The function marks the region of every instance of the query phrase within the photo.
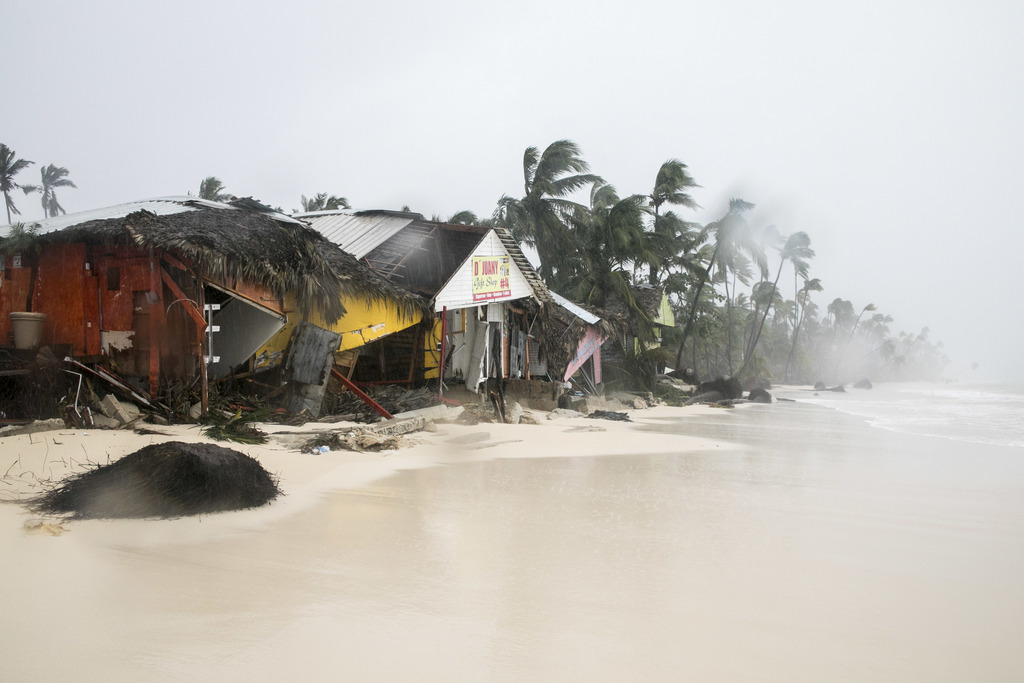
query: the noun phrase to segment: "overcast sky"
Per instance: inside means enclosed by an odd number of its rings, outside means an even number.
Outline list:
[[[1020,286],[1024,254],[1018,194],[1024,186],[1024,94],[1024,3],[1014,0],[831,3],[814,0],[667,2],[376,2],[39,2],[0,0],[7,49],[0,66],[0,141],[37,163],[17,179],[37,183],[39,165],[67,166],[79,188],[58,194],[69,213],[155,196],[197,193],[201,178],[216,174],[234,194],[297,210],[300,196],[323,191],[347,197],[355,208],[401,208],[446,217],[465,208],[489,216],[501,194],[522,194],[522,151],[567,137],[580,145],[592,168],[624,194],[649,192],[659,165],[671,157],[684,161],[700,185],[691,219],[704,223],[722,215],[731,196],[757,204],[754,226],[774,224],[784,233],[806,230],[817,253],[810,270],[826,288],[816,299],[822,309],[837,296],[894,316],[893,331],[929,328],[954,360],[948,373],[968,382],[971,362],[980,363],[982,378],[1024,380]],[[42,217],[37,197],[16,197],[26,221]]]

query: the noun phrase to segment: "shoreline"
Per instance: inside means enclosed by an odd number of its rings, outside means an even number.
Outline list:
[[[264,526],[316,504],[320,496],[338,489],[357,489],[400,471],[497,458],[573,457],[618,455],[638,448],[632,433],[662,420],[713,415],[723,410],[701,406],[679,407],[657,406],[643,410],[629,410],[631,422],[578,418],[546,418],[550,413],[531,411],[540,418],[538,425],[489,423],[473,425],[438,422],[436,432],[419,431],[407,435],[402,448],[383,452],[335,450],[315,455],[297,450],[298,443],[318,432],[342,431],[366,426],[358,423],[310,423],[295,427],[267,423],[258,426],[269,434],[268,443],[255,445],[215,440],[201,435],[199,425],[153,426],[152,431],[161,433],[140,434],[127,430],[88,430],[60,429],[0,437],[0,526],[10,526],[11,511],[41,523],[70,525],[151,522],[199,523],[216,527],[221,517],[236,516],[247,525]],[[258,508],[186,518],[134,520],[65,520],[33,514],[17,502],[93,465],[105,465],[146,446],[169,441],[216,444],[251,456],[279,480],[283,495],[268,505]],[[651,432],[644,439],[643,452],[697,451],[728,446],[697,437],[682,437]]]

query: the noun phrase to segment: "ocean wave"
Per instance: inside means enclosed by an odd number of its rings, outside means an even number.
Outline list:
[[[826,395],[822,393],[802,400],[825,406],[866,419],[871,426],[915,435],[936,437],[971,443],[1024,447],[1024,387],[996,386],[974,386],[956,387],[929,385],[883,385],[871,391],[856,391]]]

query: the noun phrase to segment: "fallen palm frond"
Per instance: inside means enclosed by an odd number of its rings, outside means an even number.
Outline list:
[[[29,503],[28,507],[39,514],[65,514],[74,519],[102,518],[167,518],[259,507],[275,499],[280,493],[276,478],[270,474],[254,459],[242,453],[211,444],[168,442],[145,447],[114,462],[69,477],[56,487]]]
[[[269,410],[262,408],[252,412],[243,414],[241,409],[237,409],[233,416],[228,417],[216,411],[211,411],[206,420],[207,426],[203,428],[202,433],[209,438],[222,441],[233,441],[248,444],[262,444],[267,442],[267,434],[256,427],[254,423],[266,421],[269,415]]]

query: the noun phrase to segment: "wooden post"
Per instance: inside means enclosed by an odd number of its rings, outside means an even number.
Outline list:
[[[441,332],[440,351],[438,375],[438,398],[443,399],[442,392],[446,355],[446,342],[447,320],[447,308],[445,305],[442,311]]]
[[[208,390],[208,381],[207,366],[205,356],[205,340],[207,336],[205,326],[197,326],[198,352],[199,367],[201,382],[201,416],[205,418],[208,414],[209,407]],[[197,277],[198,289],[197,297],[200,310],[205,318],[205,300],[203,280],[201,277]]]

